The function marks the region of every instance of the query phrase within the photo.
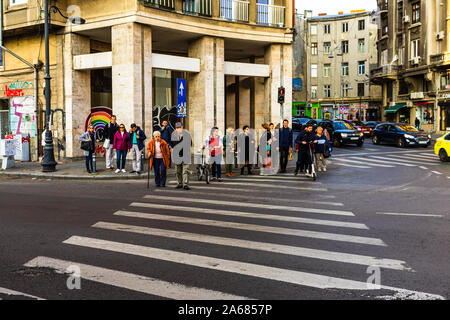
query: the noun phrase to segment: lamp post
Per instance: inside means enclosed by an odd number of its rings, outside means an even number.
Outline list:
[[[45,121],[46,125],[45,140],[44,152],[42,164],[42,172],[54,172],[56,169],[56,163],[54,155],[54,149],[51,127],[51,86],[50,82],[51,78],[50,74],[49,55],[49,32],[50,14],[49,10],[52,9],[54,13],[58,12],[63,17],[67,19],[72,23],[82,24],[85,22],[84,19],[78,17],[74,18],[69,18],[63,15],[57,6],[49,6],[48,0],[44,0],[44,14],[45,52],[45,94],[46,106]]]

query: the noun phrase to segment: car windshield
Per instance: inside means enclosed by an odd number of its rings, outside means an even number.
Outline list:
[[[418,132],[419,130],[412,126],[408,125],[397,125],[396,127],[402,131],[411,132],[409,131]]]
[[[301,124],[305,124],[312,119],[303,118],[299,118],[301,119],[298,119]]]
[[[352,121],[352,124],[358,126],[364,126],[364,123],[360,121]]]
[[[355,130],[355,129],[350,123],[344,122],[336,122],[334,123],[335,129],[340,130]]]

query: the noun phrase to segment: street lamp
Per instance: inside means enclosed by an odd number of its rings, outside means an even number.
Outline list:
[[[54,172],[56,169],[56,162],[54,156],[54,148],[53,144],[52,133],[50,129],[51,99],[50,75],[49,54],[49,36],[50,8],[54,13],[58,13],[64,18],[75,24],[81,24],[86,23],[84,19],[77,17],[73,17],[69,18],[61,13],[60,9],[55,6],[49,7],[48,0],[44,0],[44,15],[45,23],[44,21],[45,43],[45,92],[46,108],[45,119],[46,123],[45,142],[43,160],[42,162],[43,172]]]

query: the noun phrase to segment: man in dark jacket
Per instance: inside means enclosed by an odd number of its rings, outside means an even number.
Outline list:
[[[104,131],[104,135],[106,147],[105,146],[106,153],[105,157],[106,163],[106,169],[109,171],[113,171],[114,167],[113,163],[114,157],[113,146],[114,136],[117,131],[119,131],[119,126],[116,121],[116,116],[112,115],[110,122],[105,127]],[[108,141],[105,140],[110,140]]]
[[[303,131],[296,137],[295,143],[299,146],[297,166],[295,173],[296,174],[298,173],[298,169],[303,166],[306,168],[306,175],[310,175],[312,171],[312,158],[313,154],[311,148],[315,148],[309,144],[318,142],[315,139],[315,135],[313,132],[313,125],[307,125]]]
[[[280,161],[281,173],[286,173],[286,169],[290,152],[292,152],[293,143],[293,139],[292,130],[289,126],[289,121],[285,119],[283,122],[283,127],[279,129],[279,141]]]
[[[168,121],[167,120],[163,120],[165,121],[162,121],[162,124],[160,132],[161,132],[161,139],[165,141],[168,145],[170,149],[171,147],[171,139],[173,131],[173,129],[168,125]]]
[[[144,141],[146,140],[146,136],[144,132],[137,125],[133,123],[131,126],[130,134],[128,136],[129,149],[130,149],[132,155],[132,159],[133,171],[130,172],[140,174],[142,170],[142,153],[145,147]]]
[[[188,132],[183,130],[183,124],[177,121],[176,126],[176,130],[172,134],[171,140],[171,144],[173,149],[172,155],[174,164],[175,162],[176,172],[177,184],[176,188],[183,188],[186,190],[190,190],[189,183],[189,171],[188,171],[191,160],[189,151],[192,144],[191,138]],[[185,154],[184,149],[186,149],[186,153]]]

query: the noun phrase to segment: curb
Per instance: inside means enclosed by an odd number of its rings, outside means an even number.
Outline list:
[[[112,176],[88,175],[79,175],[69,174],[65,175],[63,174],[45,173],[23,172],[12,172],[0,171],[0,176],[6,176],[16,178],[40,178],[64,180],[66,179],[69,180],[140,180],[147,179],[148,175],[149,174],[145,173],[140,175],[130,175]],[[176,175],[173,173],[169,173],[166,177],[173,177]],[[154,178],[154,175],[150,174],[150,178]]]

